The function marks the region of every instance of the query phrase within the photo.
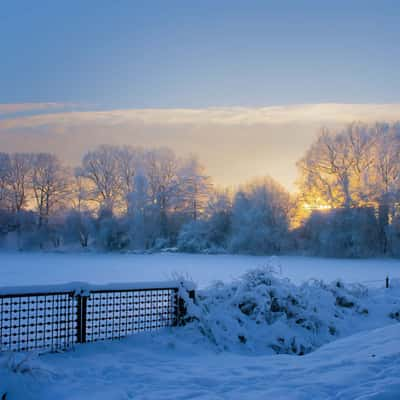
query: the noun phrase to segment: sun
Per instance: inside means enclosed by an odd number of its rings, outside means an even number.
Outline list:
[[[327,204],[323,204],[316,202],[314,203],[304,203],[303,205],[303,209],[308,210],[321,210],[319,211],[329,210],[333,207]]]

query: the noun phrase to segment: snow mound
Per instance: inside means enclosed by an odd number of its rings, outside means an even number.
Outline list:
[[[377,328],[400,320],[400,284],[388,289],[370,289],[358,284],[346,284],[339,280],[328,284],[318,280],[311,280],[299,286],[293,284],[287,279],[280,278],[273,267],[269,265],[248,271],[240,279],[228,284],[218,282],[206,290],[198,292],[195,304],[187,297],[188,306],[187,329],[199,333],[214,344],[220,350],[277,354],[291,354],[304,355],[329,342],[364,330]]]

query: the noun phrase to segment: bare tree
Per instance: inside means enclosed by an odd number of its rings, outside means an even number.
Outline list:
[[[183,208],[187,210],[192,219],[195,220],[206,210],[212,191],[212,185],[211,178],[205,173],[205,169],[194,155],[185,160],[179,172],[180,178],[180,200],[184,203]]]
[[[69,178],[66,170],[55,155],[46,153],[39,153],[34,155],[33,161],[32,178],[32,186],[36,207],[38,214],[38,225],[40,228],[43,224],[47,224],[48,218],[51,214],[64,205],[66,200],[66,196],[70,193]]]
[[[385,254],[388,250],[388,227],[391,218],[395,217],[395,205],[400,201],[400,126],[398,123],[393,125],[383,124],[376,124],[373,129],[376,139],[371,159],[373,162],[371,172],[368,176],[368,180],[369,198],[378,205],[378,217],[381,241],[381,248]]]
[[[321,130],[320,134],[305,155],[298,163],[301,177],[299,183],[305,201],[311,203],[317,200],[328,204],[332,207],[340,207],[349,208],[360,203],[365,194],[364,177],[373,162],[369,157],[373,143],[366,126],[353,124],[341,131],[335,132],[325,128]]]
[[[145,157],[145,169],[151,205],[156,214],[159,219],[161,234],[163,236],[167,236],[167,214],[173,208],[176,203],[179,183],[178,172],[179,162],[172,150],[165,148],[149,151]]]
[[[9,195],[10,172],[11,168],[10,158],[9,154],[5,153],[0,153],[0,208],[6,209],[10,208]]]
[[[95,151],[90,151],[83,157],[81,173],[89,182],[91,186],[90,195],[90,200],[96,201],[101,208],[113,211],[118,202],[121,200],[121,179],[118,158],[118,147],[107,145],[101,145]]]
[[[374,132],[376,139],[371,157],[372,167],[368,182],[370,187],[370,193],[373,199],[382,204],[387,204],[398,200],[400,188],[400,123],[392,125],[384,124],[376,124],[374,128]]]
[[[118,168],[118,172],[120,177],[121,189],[121,194],[125,205],[125,209],[128,210],[129,206],[129,194],[135,190],[134,186],[136,174],[143,168],[143,157],[144,157],[142,149],[129,146],[124,146],[119,148],[117,152]]]
[[[310,203],[320,201],[327,203],[333,208],[369,208],[375,211],[380,231],[381,251],[385,254],[388,250],[387,232],[390,221],[396,214],[396,206],[400,201],[400,124],[377,123],[373,126],[360,123],[352,123],[342,130],[337,132],[324,129],[320,135],[307,152],[304,158],[299,161],[300,177],[299,184],[304,202]],[[351,218],[357,213],[343,213]]]
[[[12,206],[12,210],[17,213],[21,211],[28,201],[29,193],[31,185],[34,155],[27,153],[15,153],[10,156],[10,198]]]

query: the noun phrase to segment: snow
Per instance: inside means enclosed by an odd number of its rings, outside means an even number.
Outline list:
[[[183,254],[175,253],[138,254],[64,253],[56,253],[2,252],[0,256],[0,286],[13,286],[59,284],[78,281],[87,282],[94,284],[103,284],[125,282],[175,280],[175,276],[184,276],[193,280],[201,287],[209,286],[213,282],[219,280],[226,282],[232,281],[249,269],[267,264],[270,258],[261,256]],[[292,256],[277,257],[277,261],[281,264],[281,275],[289,278],[296,283],[301,283],[311,278],[322,279],[329,282],[339,278],[347,282],[364,282],[370,285],[382,286],[387,275],[392,278],[400,278],[400,259],[332,259]]]
[[[400,399],[400,281],[392,278],[400,278],[400,261],[387,259],[354,260],[324,259],[301,257],[281,257],[277,258],[222,255],[157,254],[150,255],[110,254],[3,253],[0,256],[1,286],[62,284],[69,281],[83,280],[90,285],[147,281],[177,280],[179,276],[192,277],[200,286],[196,303],[188,306],[189,315],[197,318],[183,327],[163,329],[154,333],[137,334],[121,340],[76,345],[66,353],[28,354],[0,353],[0,394],[7,392],[7,400],[149,399],[256,399],[263,398],[307,400],[311,399]],[[382,288],[386,275],[390,275],[392,284],[389,289]],[[269,267],[252,268],[266,265],[273,266],[280,274],[271,276]],[[362,281],[367,281],[367,286],[358,285]],[[306,281],[310,278],[322,279],[317,281]]]
[[[85,282],[71,282],[63,284],[49,285],[51,284],[43,285],[9,286],[0,287],[0,295],[15,294],[35,294],[49,292],[55,293],[64,292],[73,292],[77,294],[89,293],[91,291],[105,291],[143,289],[167,289],[174,288],[178,289],[182,286],[189,290],[195,289],[193,282],[181,280],[176,280],[172,281],[146,282],[133,282],[131,283],[125,282],[106,284],[98,284],[96,285]]]
[[[216,352],[212,348],[199,345],[195,346],[183,336],[171,330],[152,335],[136,335],[118,342],[93,344],[76,346],[76,351],[63,354],[49,354],[21,362],[22,356],[11,361],[5,355],[0,360],[3,365],[8,362],[11,366],[0,368],[0,391],[7,391],[9,399],[71,400],[84,399],[110,400],[147,399],[258,399],[265,398],[306,400],[311,399],[398,399],[400,395],[400,352],[399,348],[400,324],[398,324],[358,334],[333,342],[310,354],[301,357],[288,355],[260,356],[243,355],[229,352]]]
[[[249,271],[233,283],[227,284],[219,283],[209,289],[198,292],[196,304],[192,304],[186,296],[185,302],[189,305],[189,314],[195,317],[195,321],[188,325],[194,332],[199,331],[221,350],[270,354],[279,353],[304,355],[327,343],[363,330],[372,329],[399,321],[400,309],[400,286],[398,281],[393,281],[392,288],[369,288],[356,284],[345,284],[339,280],[328,284],[321,281],[311,281],[298,286],[271,273],[270,266]]]

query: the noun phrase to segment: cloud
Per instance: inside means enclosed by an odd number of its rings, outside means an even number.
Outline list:
[[[251,125],[274,124],[309,123],[317,122],[321,124],[344,123],[359,120],[365,121],[388,120],[396,120],[400,118],[400,104],[343,104],[328,103],[324,104],[314,104],[250,108],[242,107],[191,109],[128,109],[104,111],[75,111],[34,115],[12,118],[7,118],[0,122],[0,129],[26,128],[38,127],[47,125],[80,124],[90,123],[103,124],[110,126],[128,123],[138,123],[148,125],[242,125],[247,126]],[[42,110],[57,109],[67,106],[56,103],[31,103],[29,104],[0,105],[0,113],[10,113],[14,110]]]
[[[34,115],[24,115],[0,118],[0,150],[5,151],[50,151],[56,153],[67,162],[74,165],[79,163],[84,152],[99,144],[128,144],[146,147],[165,146],[171,147],[180,155],[191,153],[197,154],[207,167],[210,174],[220,184],[235,184],[257,176],[269,174],[291,189],[297,173],[295,164],[310,144],[321,126],[336,127],[355,120],[370,122],[378,120],[394,121],[400,119],[400,104],[314,104],[252,108],[246,107],[192,109],[132,109],[93,111],[84,111],[77,109],[59,112],[52,106],[47,105],[56,103],[44,103],[40,105],[29,105],[30,110],[40,110]],[[20,110],[28,106],[22,104],[20,108],[14,106]]]
[[[0,114],[13,114],[15,113],[28,111],[35,110],[48,110],[54,108],[59,108],[58,104],[56,103],[19,103],[15,104],[0,104]]]
[[[29,113],[34,114],[58,112],[66,110],[72,111],[81,109],[86,106],[78,104],[72,103],[45,102],[41,103],[0,103],[0,117],[7,119],[13,118],[13,115],[16,114]]]

